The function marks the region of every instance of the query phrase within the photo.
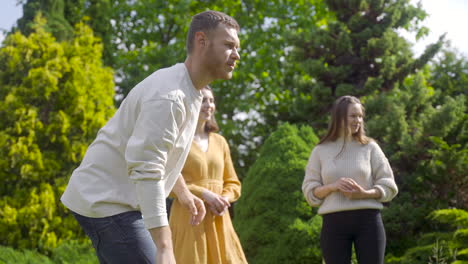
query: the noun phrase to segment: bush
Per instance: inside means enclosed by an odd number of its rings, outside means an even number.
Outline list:
[[[449,228],[444,232],[432,232],[423,234],[416,242],[414,247],[408,249],[403,256],[399,257],[392,256],[386,259],[388,264],[404,264],[408,263],[415,264],[437,264],[448,263],[459,264],[468,263],[468,212],[460,209],[444,209],[438,210],[431,213],[428,218]]]
[[[36,249],[42,253],[48,254],[63,242],[72,239],[84,241],[85,237],[78,224],[59,201],[72,170],[78,165],[99,128],[103,126],[115,109],[113,101],[114,89],[112,71],[102,65],[101,56],[102,46],[90,29],[82,24],[76,26],[75,38],[67,42],[57,42],[44,28],[44,21],[38,16],[35,26],[35,31],[26,37],[19,32],[9,35],[0,49],[0,143],[0,205],[0,245],[21,249]]]
[[[75,240],[74,240],[63,243],[52,251],[50,258],[35,251],[29,250],[19,250],[8,247],[4,247],[0,246],[0,264],[13,264],[11,263],[20,264],[98,264],[98,260],[95,254],[95,251],[90,243],[82,243]]]
[[[99,263],[94,250],[92,246],[89,242],[87,243],[82,243],[78,241],[73,240],[68,242],[63,243],[59,246],[53,250],[51,258],[55,263],[66,264],[97,264]]]
[[[17,264],[21,264],[25,263],[30,264],[54,264],[49,258],[34,251],[28,250],[16,250],[9,247],[4,247],[0,246],[0,264],[9,264],[13,263]]]
[[[304,176],[304,169],[312,149],[318,140],[311,128],[304,126],[298,129],[295,125],[283,124],[267,139],[260,152],[260,157],[249,170],[247,176],[243,182],[243,188],[242,195],[235,208],[235,214],[234,223],[247,257],[250,263],[260,264],[265,263],[271,264],[278,263],[321,263],[321,255],[319,247],[319,235],[321,227],[321,217],[317,216],[306,202],[301,191],[301,187]]]

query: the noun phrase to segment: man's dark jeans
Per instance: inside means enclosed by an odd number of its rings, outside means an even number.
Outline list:
[[[72,212],[74,216],[82,228],[91,240],[99,260],[100,264],[122,264],[147,263],[154,264],[156,256],[156,248],[149,231],[145,228],[141,213],[137,211],[131,211],[107,217],[99,218],[92,218],[83,216],[76,213]]]

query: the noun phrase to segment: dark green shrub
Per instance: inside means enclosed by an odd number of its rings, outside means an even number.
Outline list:
[[[235,208],[235,215],[234,222],[247,257],[250,263],[260,264],[265,263],[271,264],[278,263],[321,263],[321,256],[319,245],[319,236],[321,225],[321,219],[307,204],[302,194],[301,187],[304,176],[304,170],[311,151],[318,139],[310,127],[304,126],[300,128],[287,124],[283,124],[267,139],[260,151],[260,157],[249,170],[247,176],[243,182],[242,195]]]
[[[94,250],[90,243],[80,243],[82,242],[72,240],[67,242],[63,243],[59,246],[53,250],[51,258],[55,263],[64,264],[97,264],[99,263]]]
[[[438,210],[431,213],[428,218],[434,221],[449,227],[445,232],[432,232],[421,235],[420,238],[412,242],[416,245],[410,248],[400,257],[391,256],[385,260],[390,264],[439,264],[446,263],[459,264],[468,263],[468,212],[460,209],[444,209]]]
[[[0,264],[13,264],[11,263],[18,264],[53,264],[53,262],[47,257],[35,251],[27,250],[16,250],[12,248],[8,247],[4,247],[0,246]]]

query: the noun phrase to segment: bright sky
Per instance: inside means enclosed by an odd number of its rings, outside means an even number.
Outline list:
[[[468,57],[468,0],[421,0],[423,8],[430,15],[426,19],[423,24],[430,29],[430,34],[419,42],[412,48],[417,55],[421,54],[424,49],[427,45],[436,41],[440,35],[447,32],[447,37],[451,42],[453,47],[457,48],[461,52]],[[22,16],[22,8],[16,4],[18,0],[0,0],[0,29],[9,30],[15,24],[17,19]],[[409,34],[402,33],[410,42],[415,43],[415,38]],[[3,32],[0,32],[0,43],[4,38]],[[412,3],[416,3],[420,0],[411,0]]]
[[[421,23],[430,30],[429,35],[414,45],[413,49],[416,55],[420,55],[426,46],[437,41],[440,35],[447,32],[446,39],[451,41],[451,47],[454,47],[468,57],[468,1],[466,0],[411,0],[411,3],[416,4],[421,1],[423,9],[430,15]],[[407,34],[402,34],[406,39],[414,44],[416,41],[414,37]]]

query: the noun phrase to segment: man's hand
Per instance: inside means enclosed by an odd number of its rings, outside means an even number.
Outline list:
[[[184,179],[180,176],[177,181],[173,189],[174,193],[176,193],[179,202],[183,205],[189,210],[192,215],[190,222],[193,225],[197,225],[201,223],[205,216],[206,212],[205,206],[203,201],[191,193],[187,187]]]
[[[158,248],[156,258],[156,264],[176,264],[176,263],[173,251],[172,249],[165,249],[159,250]]]
[[[228,207],[230,207],[230,204],[227,198],[219,195],[208,190],[205,190],[202,194],[203,199],[205,200],[208,205],[208,208],[216,215],[220,216],[224,214]]]

